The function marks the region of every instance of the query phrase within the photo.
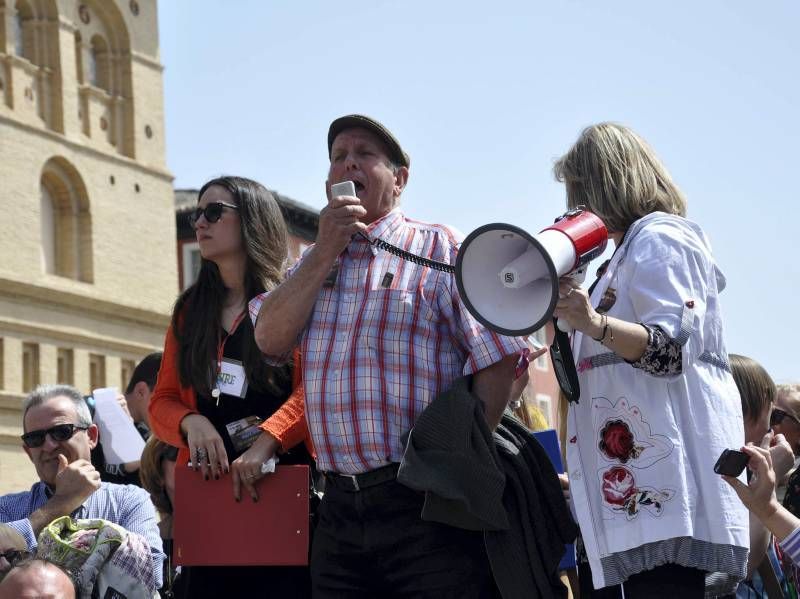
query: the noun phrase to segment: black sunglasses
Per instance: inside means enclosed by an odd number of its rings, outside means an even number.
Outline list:
[[[189,216],[189,223],[192,228],[196,228],[196,224],[200,217],[200,216],[204,215],[207,222],[212,223],[216,223],[220,218],[225,207],[238,210],[238,206],[221,202],[214,202],[207,204],[205,208],[197,207]]]
[[[16,550],[12,549],[0,554],[0,557],[4,558],[9,564],[12,567],[16,566],[16,564],[32,556],[32,552],[25,550]]]
[[[779,408],[773,408],[770,417],[770,426],[780,425],[785,418],[788,418],[794,421],[795,423],[800,424],[800,422],[797,418],[783,410]]]
[[[47,434],[56,442],[62,442],[68,440],[74,435],[76,431],[85,431],[90,427],[69,423],[54,426],[48,429],[37,430],[26,433],[21,436],[24,444],[29,448],[37,448],[43,445]]]

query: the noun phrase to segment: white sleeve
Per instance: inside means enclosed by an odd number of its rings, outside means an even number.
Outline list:
[[[709,279],[714,276],[713,260],[703,240],[690,229],[666,222],[655,224],[645,228],[631,241],[632,245],[626,258],[634,264],[628,291],[637,321],[650,326],[658,326],[682,347],[683,372],[704,350],[703,334],[709,293]]]

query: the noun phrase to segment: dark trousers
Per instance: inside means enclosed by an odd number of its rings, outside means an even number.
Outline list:
[[[351,492],[328,485],[319,510],[319,517],[312,546],[311,573],[313,595],[315,599],[342,598],[412,598],[461,599],[498,597],[486,556],[482,533],[464,530],[421,520],[420,515],[424,496],[392,480],[357,492]]]
[[[703,599],[705,592],[705,571],[673,564],[666,564],[631,576],[622,586],[624,589],[624,599]],[[585,568],[581,568],[580,576],[581,596],[593,599],[621,599],[623,595],[619,585],[604,588],[596,590],[592,589],[591,573],[587,563]]]

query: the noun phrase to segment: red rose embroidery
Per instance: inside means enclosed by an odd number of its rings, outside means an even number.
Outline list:
[[[602,491],[606,502],[612,505],[624,507],[630,499],[637,491],[633,474],[626,468],[619,466],[615,466],[603,474]]]
[[[625,464],[629,459],[638,457],[640,450],[634,445],[634,437],[627,423],[621,420],[607,421],[604,427],[600,432],[600,437],[599,448],[609,459],[617,459]]]

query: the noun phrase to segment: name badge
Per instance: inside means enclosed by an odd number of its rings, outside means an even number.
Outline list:
[[[262,431],[259,426],[263,421],[257,416],[253,415],[233,422],[225,425],[235,450],[238,454],[247,450],[255,441]]]
[[[217,377],[217,387],[221,393],[242,398],[246,396],[248,386],[242,362],[228,358],[224,358],[220,364],[220,368]]]

